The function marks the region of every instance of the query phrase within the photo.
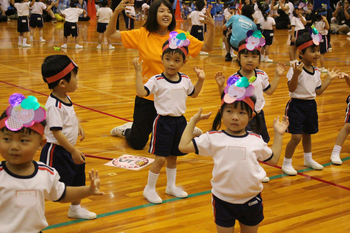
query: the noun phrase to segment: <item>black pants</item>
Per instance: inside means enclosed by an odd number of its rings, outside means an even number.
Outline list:
[[[156,110],[154,106],[154,101],[149,100],[136,96],[135,100],[134,113],[133,117],[134,119],[133,124],[131,129],[125,131],[125,136],[126,140],[130,146],[134,149],[139,150],[143,149],[149,139],[149,135],[152,131],[153,122],[157,115]]]
[[[114,11],[116,7],[120,4],[121,0],[112,0],[111,7],[112,10]],[[122,13],[124,20],[125,21],[127,17],[124,9],[122,12]],[[118,15],[116,27],[117,30],[119,30],[119,15]]]

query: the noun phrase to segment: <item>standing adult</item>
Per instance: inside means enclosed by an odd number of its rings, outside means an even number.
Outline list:
[[[116,30],[116,22],[119,13],[124,10],[127,5],[127,0],[122,0],[115,10],[106,30],[106,36],[122,43],[126,49],[137,49],[139,52],[139,58],[142,62],[142,71],[143,81],[147,82],[150,77],[163,72],[164,68],[161,61],[162,47],[163,43],[169,38],[169,33],[174,30],[180,33],[184,31],[179,30],[175,30],[176,24],[174,13],[171,3],[167,0],[155,0],[151,5],[149,11],[149,15],[143,27],[134,30],[121,32]],[[134,119],[133,123],[127,123],[121,126],[116,127],[111,130],[111,135],[116,136],[125,137],[129,145],[134,149],[143,149],[149,139],[149,135],[152,131],[153,122],[157,114],[154,106],[153,95],[143,98],[136,96],[135,100],[134,113],[133,117]],[[193,58],[198,55],[200,51],[208,52],[212,51],[214,42],[214,21],[207,10],[207,14],[203,16],[202,22],[207,24],[208,32],[208,36],[204,42],[200,41],[189,34],[188,36],[190,43],[188,47],[189,53]]]

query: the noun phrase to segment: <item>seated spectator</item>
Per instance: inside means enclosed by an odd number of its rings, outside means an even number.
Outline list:
[[[85,10],[86,13],[87,11],[87,5],[86,1],[82,0],[79,0],[79,2],[78,7]],[[87,14],[85,18],[84,15],[85,14],[81,14],[79,17],[79,21],[89,21],[90,19],[90,18]]]
[[[347,34],[350,36],[350,11],[349,6],[350,8],[349,1],[350,0],[345,0],[338,2],[338,4],[335,11],[334,10],[333,17],[337,18],[336,19],[336,23],[331,23],[330,30],[331,28],[331,33],[340,34],[344,35]]]
[[[53,10],[56,20],[60,22],[64,21],[64,17],[63,17],[59,15],[61,11],[65,10],[65,9],[70,7],[69,5],[70,1],[68,0],[59,0],[55,3],[57,4],[53,7]]]
[[[7,17],[12,18],[17,18],[17,10],[13,7],[15,6],[11,5],[9,0],[0,0],[1,14],[3,16],[2,18],[6,17],[6,21],[7,21]]]

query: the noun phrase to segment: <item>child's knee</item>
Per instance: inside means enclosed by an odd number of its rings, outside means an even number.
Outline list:
[[[296,144],[299,144],[301,140],[302,136],[301,134],[292,134],[291,140],[290,141]]]

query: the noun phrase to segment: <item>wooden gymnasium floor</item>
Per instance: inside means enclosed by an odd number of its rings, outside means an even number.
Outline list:
[[[68,219],[67,214],[69,204],[63,204],[50,202],[46,202],[46,215],[50,226],[43,232],[121,232],[130,233],[153,232],[215,232],[211,205],[210,182],[213,163],[211,159],[193,154],[178,159],[177,184],[183,187],[189,194],[188,198],[181,200],[165,195],[166,176],[164,168],[158,180],[157,191],[164,201],[162,205],[152,205],[143,198],[142,192],[146,183],[149,167],[135,171],[105,166],[106,159],[87,158],[87,171],[93,168],[99,171],[102,184],[101,190],[105,192],[105,196],[88,198],[82,201],[83,206],[97,213],[98,219],[89,221]],[[333,81],[323,95],[317,97],[320,132],[312,137],[314,159],[325,166],[324,171],[314,171],[303,166],[302,145],[298,146],[294,155],[293,164],[300,174],[293,177],[285,176],[281,169],[285,146],[291,136],[285,133],[281,158],[277,166],[262,165],[271,179],[264,187],[263,191],[265,220],[260,225],[260,232],[292,232],[334,232],[341,233],[350,232],[350,149],[346,140],[341,156],[344,162],[342,166],[331,165],[329,158],[338,132],[342,128],[346,105],[345,100],[349,93],[349,88],[343,79]],[[124,154],[138,155],[153,158],[147,151],[148,146],[143,150],[136,151],[130,148],[124,139],[110,136],[109,132],[115,126],[123,124],[132,120],[134,97],[134,72],[131,60],[138,55],[137,51],[125,50],[120,43],[114,43],[115,51],[106,50],[106,44],[102,50],[96,50],[98,36],[95,21],[79,23],[81,43],[85,49],[76,50],[70,37],[67,53],[79,66],[79,89],[70,95],[75,105],[75,109],[85,131],[86,139],[82,142],[78,142],[76,146],[86,154],[111,158],[116,158]],[[41,64],[45,56],[64,53],[53,49],[63,44],[63,23],[44,23],[44,43],[38,43],[38,34],[36,30],[32,48],[21,48],[17,46],[18,37],[15,20],[0,24],[1,51],[0,70],[0,102],[2,111],[8,106],[8,98],[12,93],[19,92],[25,95],[35,95],[43,105],[50,93],[41,76]],[[238,70],[238,65],[234,62],[225,62],[221,41],[222,37],[221,22],[217,22],[214,49],[209,56],[203,55],[189,59],[182,71],[194,78],[193,65],[203,66],[206,73],[206,81],[202,92],[197,99],[188,99],[186,117],[190,118],[201,106],[205,112],[212,111],[216,113],[220,103],[214,75],[218,71],[223,71],[227,77]],[[333,52],[326,54],[326,67],[330,68],[334,66],[350,74],[350,60],[349,55],[350,37],[339,35],[332,35]],[[273,139],[272,126],[274,117],[283,115],[285,105],[289,98],[285,75],[280,80],[278,88],[272,96],[266,96],[266,105],[264,109],[270,134]],[[288,62],[287,30],[278,30],[276,34],[270,57],[275,63],[261,63],[260,68],[267,72],[272,80],[277,60]],[[199,127],[204,131],[209,130],[213,117],[209,120],[200,122]],[[185,21],[177,23],[183,30],[188,30],[189,23]],[[140,27],[143,22],[136,22],[136,27]],[[35,159],[40,158],[38,152]]]

